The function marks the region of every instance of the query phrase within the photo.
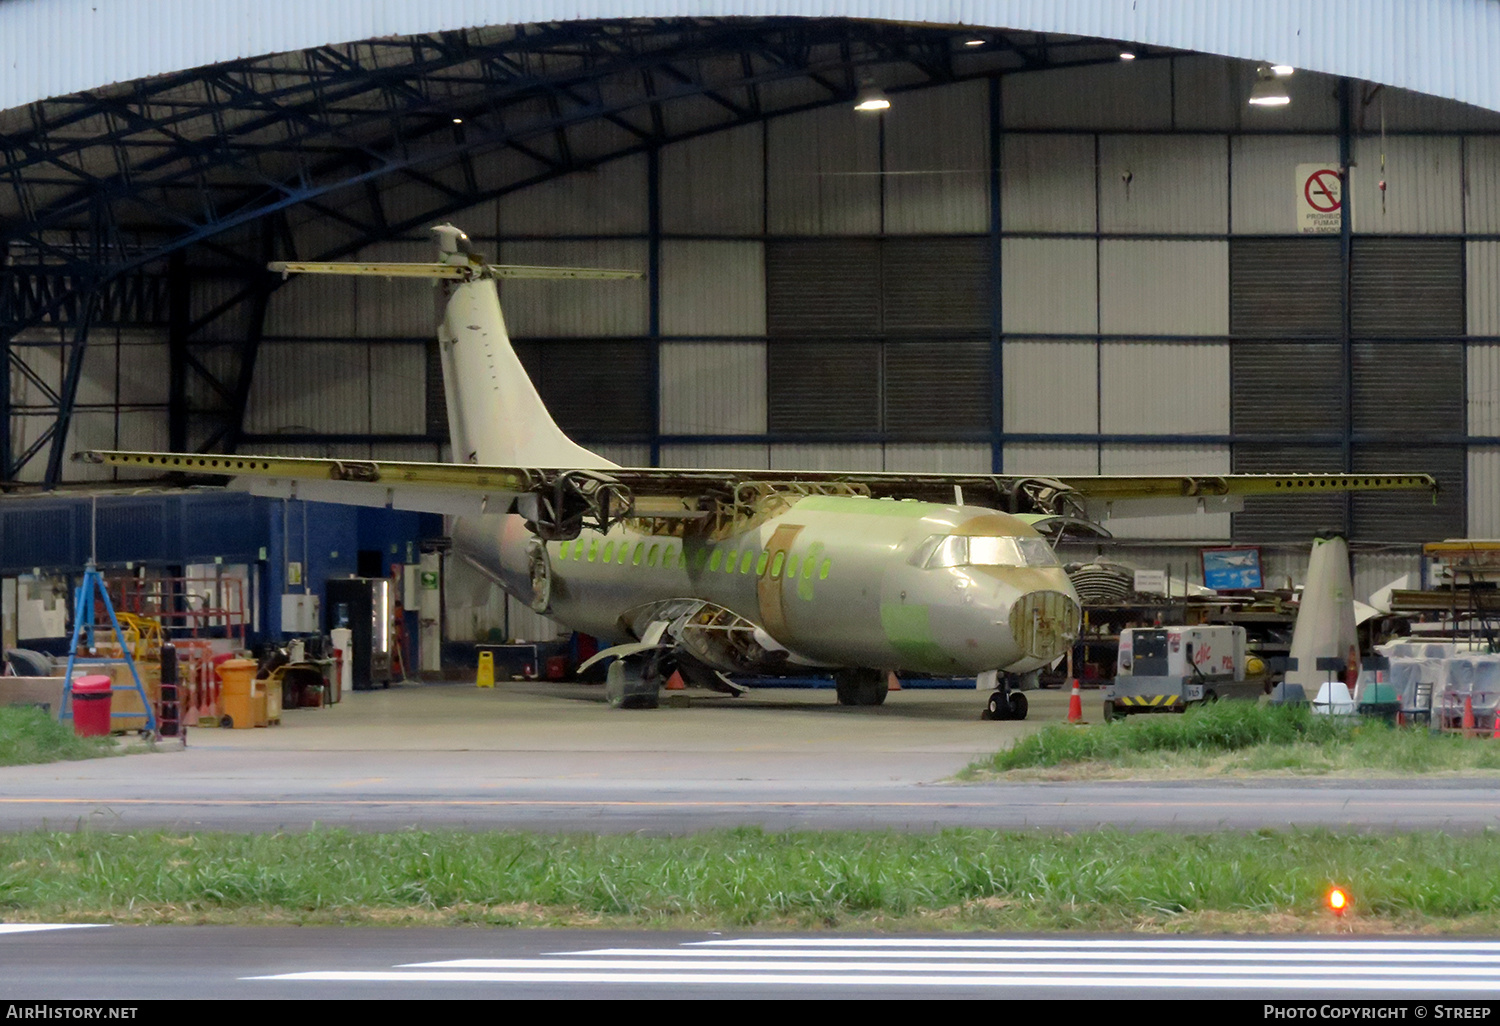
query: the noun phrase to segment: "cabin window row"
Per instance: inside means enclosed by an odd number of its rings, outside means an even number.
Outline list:
[[[764,551],[715,549],[698,549],[692,560],[695,571],[749,574],[753,568],[756,576],[768,576],[772,579],[793,579],[800,575],[804,579],[811,579],[815,574],[819,580],[826,580],[831,570],[831,559],[799,556],[781,550],[774,554]],[[583,561],[608,564],[687,569],[689,562],[686,550],[677,546],[637,542],[632,550],[630,542],[592,539],[586,545],[583,539],[563,541],[558,548],[558,561]]]

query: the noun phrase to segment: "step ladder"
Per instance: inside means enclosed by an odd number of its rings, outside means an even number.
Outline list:
[[[110,719],[142,717],[145,721],[142,731],[155,736],[157,729],[157,718],[142,683],[130,647],[122,630],[101,575],[92,559],[87,564],[75,596],[73,627],[66,671],[60,720],[68,720],[73,718],[72,689],[75,666],[124,664],[129,667],[132,683],[113,685],[112,692],[133,691],[139,696],[143,712],[112,712]],[[95,639],[94,604],[96,594],[103,604],[124,658],[78,656],[80,638],[86,640],[85,651],[96,651]]]

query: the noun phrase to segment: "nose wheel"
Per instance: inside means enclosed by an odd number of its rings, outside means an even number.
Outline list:
[[[1029,710],[1029,703],[1024,693],[1017,691],[1007,691],[1002,689],[991,693],[986,708],[980,718],[987,720],[1025,720]]]

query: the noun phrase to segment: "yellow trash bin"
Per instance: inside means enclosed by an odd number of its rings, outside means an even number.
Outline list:
[[[493,688],[495,684],[493,651],[481,651],[478,656],[478,664],[476,686],[482,688]]]
[[[258,667],[254,661],[243,659],[232,659],[220,664],[217,670],[222,683],[221,697],[224,714],[222,725],[240,729],[249,729],[257,726],[255,695],[260,694],[260,718],[264,720],[264,693],[263,682],[257,682],[254,677]]]

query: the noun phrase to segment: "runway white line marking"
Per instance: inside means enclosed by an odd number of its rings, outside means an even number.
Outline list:
[[[1019,949],[979,951],[870,949],[864,950],[756,948],[665,950],[646,948],[613,948],[557,952],[563,956],[647,956],[706,960],[745,957],[790,958],[812,958],[869,959],[882,958],[899,959],[930,958],[938,955],[951,960],[973,960],[1003,957],[1010,959],[1045,960],[1063,959],[1145,961],[1189,956],[1201,961],[1248,961],[1322,963],[1330,970],[1343,968],[1351,952],[1346,947],[1338,951],[1305,955],[1294,952],[1202,952],[1171,949],[1154,952],[1122,951],[1083,951]],[[1500,970],[1500,952],[1489,954],[1451,953],[1402,953],[1402,963],[1425,962],[1443,963],[1466,962],[1489,964]],[[411,963],[423,967],[451,964],[444,962]]]
[[[991,948],[1000,949],[1029,948],[1214,949],[1335,951],[1350,956],[1363,950],[1393,950],[1403,952],[1418,950],[1462,952],[1479,950],[1500,952],[1500,942],[1463,941],[1375,940],[1344,938],[1336,940],[1174,939],[1047,939],[1025,938],[994,939],[920,938],[836,938],[802,937],[798,938],[748,938],[685,942],[686,947],[845,948]]]
[[[1273,990],[1337,990],[1403,992],[1494,992],[1498,981],[1448,978],[1357,980],[1326,976],[1304,979],[1273,977],[1114,977],[1038,976],[844,975],[765,973],[604,972],[594,971],[463,971],[459,972],[407,971],[317,971],[243,978],[247,980],[327,982],[545,983],[750,984],[840,986],[1012,987],[1170,989],[1194,990],[1227,988]]]
[[[61,930],[95,928],[104,926],[109,924],[12,924],[0,923],[0,935]]]
[[[851,972],[970,973],[1020,974],[1025,973],[1132,973],[1143,967],[1134,966],[1110,967],[1084,963],[1063,963],[1043,966],[1003,963],[952,965],[939,962],[913,963],[885,962],[851,964],[836,960],[801,961],[753,959],[719,962],[697,966],[646,959],[521,958],[517,959],[465,959],[400,965],[397,969],[502,970],[535,969],[620,969],[637,970],[659,969],[694,972],[752,971],[777,970],[794,972],[840,970]],[[1365,976],[1385,974],[1399,976],[1421,970],[1395,963],[1385,965],[1364,963],[1350,966],[1277,966],[1274,970],[1277,974],[1335,976],[1339,974]],[[1189,963],[1167,963],[1148,966],[1149,971],[1161,973],[1243,975],[1268,972],[1267,967],[1255,965],[1196,965]],[[1500,966],[1450,966],[1441,971],[1450,976],[1483,976],[1500,983]]]

